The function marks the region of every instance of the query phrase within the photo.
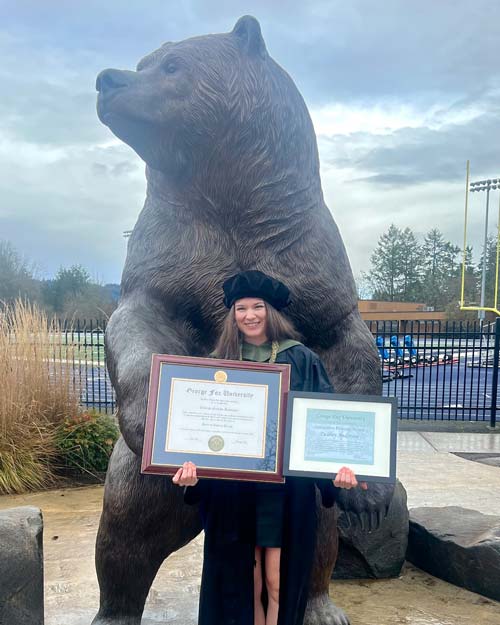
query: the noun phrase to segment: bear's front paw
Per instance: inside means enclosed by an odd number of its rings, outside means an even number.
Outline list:
[[[364,491],[358,488],[352,489],[341,489],[337,495],[336,500],[337,507],[346,514],[343,515],[343,521],[346,525],[359,523],[363,530],[371,531],[377,529],[387,515],[395,490],[395,485],[391,484],[375,483],[373,482],[368,485],[368,490]]]
[[[339,608],[333,603],[328,595],[324,594],[310,599],[307,606],[304,621],[304,625],[350,625],[349,620],[343,610]]]

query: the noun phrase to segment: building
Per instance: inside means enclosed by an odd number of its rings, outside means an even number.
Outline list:
[[[446,313],[433,311],[433,308],[421,303],[369,300],[358,300],[358,308],[364,321],[381,322],[393,322],[394,327],[394,331],[405,333],[409,329],[417,322],[421,322],[422,330],[431,330],[435,322],[446,321]]]

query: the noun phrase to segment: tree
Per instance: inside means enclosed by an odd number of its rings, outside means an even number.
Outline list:
[[[460,248],[445,239],[441,232],[434,228],[427,233],[422,244],[418,242],[417,238],[410,228],[400,229],[393,224],[380,238],[371,258],[372,269],[364,277],[364,289],[373,292],[374,298],[395,301],[415,302],[420,301],[439,309],[444,309],[450,305],[458,307],[461,293],[461,265]],[[473,302],[477,294],[477,274],[472,259],[472,247],[467,247],[466,252],[465,281],[465,299]],[[494,270],[493,251],[489,251],[488,267],[492,267],[489,276]],[[488,282],[493,285],[494,277]]]
[[[25,259],[23,259],[10,242],[4,240],[0,240],[0,301],[5,302],[11,302],[18,298],[29,299],[33,301],[38,299],[39,295],[39,285],[34,276],[34,270]]]
[[[441,232],[434,228],[427,233],[422,246],[423,264],[423,298],[426,303],[436,308],[444,308],[457,294],[457,279],[459,275],[459,265],[457,259],[460,248],[445,240]]]
[[[392,223],[387,232],[383,233],[379,239],[377,246],[370,259],[371,260],[372,268],[368,275],[370,281],[373,289],[375,299],[379,299],[393,301],[397,299],[398,289],[398,280],[400,276],[400,270],[402,254],[401,253],[401,230]]]
[[[387,232],[382,234],[371,257],[372,268],[366,277],[367,281],[373,292],[374,298],[392,301],[398,300],[405,301],[417,301],[421,291],[421,271],[422,273],[420,247],[414,234],[408,227],[402,230],[391,224]]]
[[[61,267],[53,279],[41,280],[36,278],[33,266],[21,256],[10,242],[0,240],[0,309],[3,303],[10,303],[19,298],[35,302],[49,314],[55,313],[61,317],[100,318],[110,315],[116,307],[120,292],[120,284],[108,284],[103,286],[92,281],[87,270],[80,265],[76,264],[69,267]]]
[[[401,296],[401,301],[410,302],[420,301],[422,292],[422,260],[421,247],[418,243],[415,235],[407,226],[402,233],[401,252],[402,273]]]
[[[485,292],[484,305],[487,307],[493,307],[494,303],[497,259],[497,238],[492,236],[487,237],[486,252],[486,269]],[[477,267],[478,283],[478,292],[480,292],[482,277],[483,260],[484,256],[484,249]],[[500,288],[499,290],[498,298],[500,302]],[[479,294],[477,299],[479,302]]]
[[[473,250],[472,246],[467,246],[465,252],[464,290],[464,304],[476,304],[478,301],[478,275],[476,271],[476,268],[473,262]],[[457,291],[457,300],[460,300],[461,296],[461,278],[459,283],[460,292]],[[460,268],[460,272],[462,272],[462,268]]]
[[[461,251],[462,257],[455,275],[450,280],[450,293],[453,297],[444,307],[447,319],[453,321],[476,321],[478,312],[472,311],[461,310],[460,306],[462,291],[462,271],[463,271],[464,295],[464,301],[465,305],[477,305],[478,299],[478,278],[475,266],[473,262],[473,247],[467,246],[465,250],[465,266],[463,270],[464,259]]]
[[[66,300],[76,297],[85,293],[90,285],[90,277],[87,271],[80,265],[73,265],[68,268],[61,267],[53,280],[45,281],[43,288],[44,302],[55,312],[59,314],[63,313]]]
[[[71,296],[65,297],[63,308],[61,312],[63,317],[67,319],[75,318],[86,319],[100,319],[109,317],[116,307],[116,302],[106,288],[97,284],[89,284],[84,292]]]
[[[372,293],[372,288],[371,281],[369,275],[365,272],[361,272],[359,276],[355,280],[358,294],[358,298],[364,300],[371,299]]]

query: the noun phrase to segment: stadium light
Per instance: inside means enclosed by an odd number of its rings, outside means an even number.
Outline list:
[[[485,223],[484,233],[483,252],[482,275],[481,282],[480,307],[484,309],[486,277],[487,251],[487,240],[489,211],[489,198],[490,190],[495,190],[500,187],[500,179],[488,179],[470,183],[469,188],[470,192],[481,192],[486,191],[486,200]],[[478,320],[485,320],[485,310],[478,310]]]

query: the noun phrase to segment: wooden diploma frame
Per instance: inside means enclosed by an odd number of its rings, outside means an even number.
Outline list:
[[[186,460],[196,464],[198,476],[202,477],[283,483],[283,455],[287,393],[290,385],[290,366],[286,364],[273,364],[153,354],[141,471],[145,473],[173,475]]]

